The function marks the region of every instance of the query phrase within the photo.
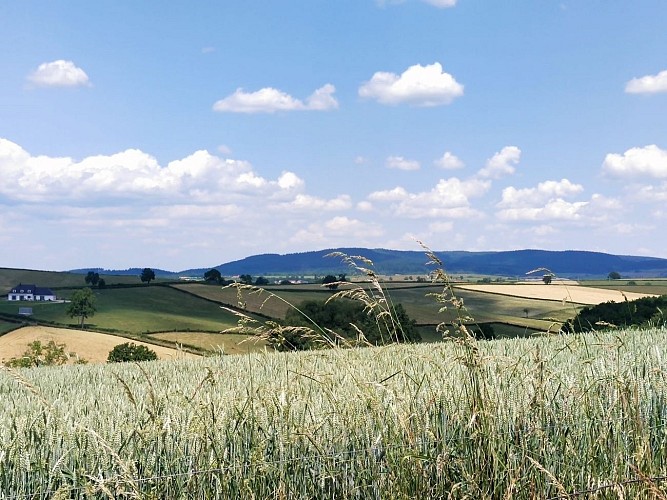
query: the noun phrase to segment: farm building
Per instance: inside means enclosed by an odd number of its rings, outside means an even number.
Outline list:
[[[56,298],[54,293],[51,289],[39,287],[33,284],[21,284],[20,284],[11,289],[11,290],[8,294],[8,301],[54,301]]]

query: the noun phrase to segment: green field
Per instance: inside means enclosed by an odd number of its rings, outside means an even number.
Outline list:
[[[216,332],[235,325],[237,321],[236,317],[218,305],[189,294],[184,293],[169,287],[152,285],[126,288],[109,288],[95,291],[97,312],[86,321],[86,327],[136,334],[165,331],[183,330]],[[76,326],[77,321],[66,315],[67,303],[41,303],[33,302],[28,305],[33,309],[33,318],[68,326]],[[16,314],[20,303],[0,302],[0,313]],[[61,295],[67,298],[74,290],[67,290]]]
[[[9,331],[16,329],[19,325],[18,323],[8,321],[0,320],[0,335]]]
[[[236,289],[200,283],[154,284],[147,286],[137,283],[138,278],[120,276],[119,281],[131,282],[127,285],[94,290],[97,300],[97,313],[86,321],[85,327],[134,335],[164,331],[203,332],[218,332],[237,325],[237,317],[219,306],[223,305],[238,306],[239,300]],[[576,315],[579,307],[555,301],[532,299],[459,289],[454,286],[456,296],[463,300],[470,315],[479,323],[490,323],[498,337],[526,336],[536,332],[557,331],[561,322]],[[387,281],[382,284],[391,302],[403,304],[410,317],[417,321],[422,338],[426,341],[438,341],[443,337],[434,330],[435,325],[455,319],[455,310],[439,311],[439,306],[430,294],[437,294],[443,290],[442,286],[429,283]],[[312,299],[327,300],[334,292],[315,284],[306,285],[268,286],[263,293],[242,292],[240,299],[248,312],[261,314],[265,318],[283,318],[290,307]],[[41,285],[47,284],[56,289],[59,296],[66,298],[76,289],[83,286],[83,275],[0,269],[0,281],[13,283],[22,276]],[[17,314],[19,305],[32,307],[34,314],[30,319],[63,326],[76,326],[77,321],[65,315],[66,304],[41,303],[19,304],[0,301],[0,313]],[[611,281],[603,280],[584,284],[635,291],[646,291],[657,293],[667,290],[664,280],[650,285],[641,280],[635,285],[628,285],[626,280]],[[209,340],[202,336],[201,342],[194,341],[193,345],[207,344]],[[0,326],[0,332],[11,327]]]
[[[553,327],[554,321],[563,321],[576,315],[578,308],[572,305],[554,301],[531,299],[470,291],[455,288],[456,295],[463,300],[471,316],[479,323],[502,323],[525,329],[545,331]],[[241,300],[249,311],[260,313],[277,318],[283,318],[291,304],[297,305],[306,300],[326,300],[334,292],[317,285],[293,285],[286,287],[267,287],[266,291],[261,293],[242,292]],[[393,302],[402,304],[412,319],[415,319],[418,325],[436,325],[441,322],[451,321],[455,316],[455,311],[439,312],[439,306],[429,294],[436,294],[442,291],[443,285],[394,283],[384,283],[386,292]],[[224,303],[236,305],[238,301],[236,289],[202,284],[184,284],[177,287],[203,297]],[[270,296],[276,294],[279,298]]]
[[[0,371],[0,498],[352,498],[664,498],[667,493],[667,386],[663,364],[667,356],[667,331],[654,329],[486,342],[470,342],[218,357],[196,360],[28,369],[17,372]]]

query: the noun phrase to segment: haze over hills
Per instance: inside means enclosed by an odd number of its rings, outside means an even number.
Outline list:
[[[587,251],[526,250],[487,252],[447,251],[434,253],[443,261],[445,270],[451,274],[478,274],[520,277],[537,268],[547,268],[558,276],[577,278],[605,277],[613,270],[625,277],[667,277],[667,259],[640,256],[617,255]],[[234,276],[242,274],[294,276],[351,273],[351,269],[339,258],[326,256],[333,252],[362,256],[372,261],[376,272],[387,275],[396,274],[425,274],[433,269],[423,251],[404,251],[384,249],[338,248],[299,253],[283,254],[261,254],[207,268],[194,268],[176,272],[152,268],[157,275],[163,277],[190,276],[202,276],[208,270],[214,267],[224,276]],[[141,267],[122,270],[95,269],[77,269],[70,272],[85,273],[90,270],[107,274],[140,275]]]

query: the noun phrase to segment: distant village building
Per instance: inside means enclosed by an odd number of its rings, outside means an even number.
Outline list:
[[[11,289],[11,290],[8,294],[8,301],[55,301],[56,297],[53,291],[48,288],[38,287],[33,284],[20,284]]]

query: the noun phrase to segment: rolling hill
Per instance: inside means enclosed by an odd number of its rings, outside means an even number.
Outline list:
[[[620,272],[624,277],[667,277],[667,259],[638,256],[626,256],[584,251],[515,250],[517,251],[479,252],[451,251],[434,253],[443,261],[445,269],[451,274],[477,274],[511,276],[521,276],[537,268],[547,268],[559,276],[575,278],[606,277],[610,271]],[[360,255],[373,261],[376,271],[383,274],[425,274],[432,270],[423,251],[403,251],[383,249],[340,248],[282,255],[276,254],[257,255],[215,266],[225,277],[242,274],[261,275],[301,275],[350,273],[350,268],[339,259],[325,256],[336,251],[351,255]],[[201,275],[210,268],[184,270],[178,274]]]
[[[572,278],[606,278],[610,272],[615,271],[627,278],[644,277],[667,277],[667,259],[641,256],[616,255],[598,252],[572,250],[566,251],[526,250],[484,252],[448,251],[434,253],[443,261],[446,271],[453,275],[464,274],[493,275],[519,277],[536,268],[547,268],[558,276]],[[350,255],[359,255],[371,260],[374,264],[376,272],[387,275],[396,274],[426,274],[432,269],[424,252],[383,249],[351,248],[335,248],[308,252],[284,254],[261,254],[209,267],[172,271],[153,268],[158,278],[176,279],[180,276],[201,276],[211,268],[218,269],[223,276],[253,275],[300,276],[351,273],[350,268],[338,258],[326,256],[333,252],[341,252]],[[114,270],[99,268],[85,268],[68,271],[79,275],[92,271],[111,276],[139,276],[141,268]]]

